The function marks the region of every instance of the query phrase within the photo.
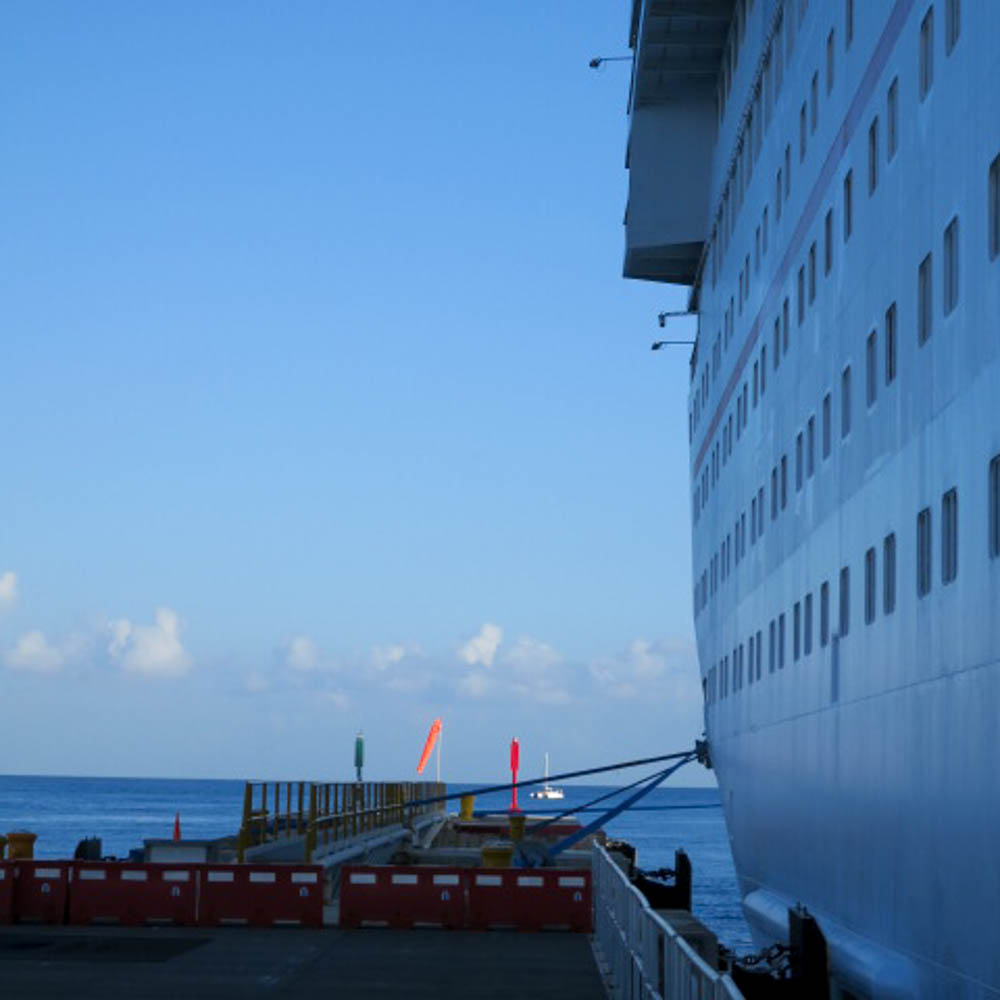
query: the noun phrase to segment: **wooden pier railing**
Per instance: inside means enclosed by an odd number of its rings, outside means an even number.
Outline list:
[[[326,845],[385,827],[410,823],[415,816],[444,811],[444,802],[413,806],[409,803],[445,794],[445,784],[432,782],[341,783],[294,781],[248,781],[245,785],[242,820],[238,838],[238,858],[242,863],[247,849],[264,844],[305,837],[305,860],[309,862],[319,845]]]

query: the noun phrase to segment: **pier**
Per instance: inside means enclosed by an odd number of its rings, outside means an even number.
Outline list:
[[[22,854],[0,863],[0,990],[5,997],[96,997],[123,994],[173,998],[181,991],[223,997],[280,995],[311,988],[335,988],[338,996],[592,997],[736,1000],[740,995],[718,961],[714,937],[690,915],[690,866],[679,852],[675,887],[646,887],[634,878],[634,848],[605,849],[604,833],[564,813],[549,818],[515,813],[475,813],[471,796],[464,797],[460,814],[444,812],[445,787],[437,784],[333,784],[247,782],[238,832],[213,841],[153,840],[124,860],[77,856],[71,860],[36,859]],[[654,912],[647,899],[674,909]]]

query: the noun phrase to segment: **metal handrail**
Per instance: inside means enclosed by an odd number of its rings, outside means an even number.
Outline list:
[[[739,1000],[742,995],[728,974],[712,969],[671,926],[656,913],[602,846],[594,843],[592,862],[596,941],[608,966],[610,995],[617,1000]]]
[[[445,785],[431,782],[359,783],[341,783],[294,781],[277,782],[249,781],[245,785],[242,820],[237,841],[237,858],[242,863],[249,848],[305,836],[306,861],[310,860],[320,842],[326,844],[373,830],[409,821],[415,816],[442,810],[445,803],[424,803],[420,801],[444,795]]]

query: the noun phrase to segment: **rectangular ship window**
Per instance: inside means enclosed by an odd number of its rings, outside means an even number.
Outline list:
[[[805,270],[804,266],[800,266],[797,277],[797,319],[799,327],[803,324],[805,311]]]
[[[773,467],[771,475],[771,519],[774,520],[777,518],[778,508],[778,478],[777,467]]]
[[[832,91],[834,80],[834,68],[835,56],[834,52],[835,38],[834,31],[832,28],[828,35],[826,47],[826,91],[829,96]]]
[[[751,635],[748,641],[748,652],[749,670],[747,674],[748,683],[752,684],[754,680],[755,637]]]
[[[891,161],[898,149],[898,76],[892,82],[889,88],[887,98],[887,159]]]
[[[766,386],[766,373],[767,369],[766,362],[766,345],[763,345],[760,354],[760,390],[762,399],[765,392]]]
[[[780,318],[776,318],[774,323],[773,360],[773,366],[776,371],[779,367],[781,354],[781,335]]]
[[[876,615],[876,555],[874,547],[867,549],[865,557],[865,623],[870,624],[874,622]]]
[[[820,589],[820,645],[823,647],[827,646],[829,642],[830,623],[829,604],[829,582],[822,582]]]
[[[885,319],[885,384],[890,385],[896,376],[897,342],[897,324],[896,320],[897,314],[896,303],[893,303],[886,312]]]
[[[920,25],[919,44],[919,92],[922,101],[930,91],[933,81],[933,5],[927,11]]]
[[[896,592],[896,541],[894,532],[885,537],[883,544],[883,613],[887,615],[893,613],[895,608]]]
[[[818,73],[814,73],[811,82],[811,97],[810,120],[810,131],[814,134],[818,125]]]
[[[784,510],[787,504],[787,455],[781,456],[780,469],[781,495],[781,509]]]
[[[806,469],[807,477],[812,477],[814,473],[815,463],[814,459],[815,449],[815,416],[810,416],[807,425]]]
[[[800,658],[801,654],[801,602],[795,602],[793,609],[793,659],[796,663]]]
[[[775,213],[776,222],[780,221],[781,217],[782,201],[782,171],[779,167],[776,177],[776,190]]]
[[[807,656],[811,653],[812,643],[813,595],[810,593],[805,596],[803,613],[804,615],[804,626],[803,631],[804,635],[803,650],[803,655]]]
[[[801,491],[803,483],[804,464],[803,459],[803,454],[804,450],[803,443],[803,432],[799,431],[797,435],[796,440],[796,491]]]
[[[852,232],[853,212],[853,171],[849,170],[845,176],[843,184],[843,223],[844,241],[847,242],[850,237]]]
[[[763,654],[762,649],[762,633],[758,630],[756,634],[756,678],[758,681],[761,679]]]
[[[782,313],[782,326],[783,332],[782,336],[783,344],[783,353],[787,354],[789,349],[790,341],[790,318],[789,301],[787,297],[783,300]]]
[[[784,668],[785,664],[785,613],[780,613],[778,621],[778,666],[779,670]]]
[[[878,155],[878,117],[876,116],[871,123],[868,134],[868,191],[869,195],[873,194],[877,187],[878,181],[878,168],[879,164]]]
[[[758,537],[762,537],[764,533],[765,520],[764,511],[764,488],[760,487],[758,491],[758,502],[757,506],[758,516]]]
[[[816,244],[814,241],[810,246],[808,258],[809,274],[809,303],[810,305],[815,301],[816,291],[817,254],[816,249]]]
[[[776,664],[776,628],[775,621],[771,620],[769,624],[769,673],[774,673]]]
[[[946,54],[950,55],[958,39],[960,32],[960,0],[946,0]]]
[[[958,237],[959,233],[958,218],[954,217],[947,226],[944,236],[944,259],[943,270],[944,312],[946,316],[957,306],[959,290],[959,252]]]
[[[757,524],[757,500],[755,495],[751,501],[751,517],[750,521],[751,529],[751,545],[756,544],[757,536],[757,532],[756,528]]]
[[[876,401],[877,393],[877,332],[873,329],[867,338],[866,347],[866,399],[868,407],[873,406]]]
[[[848,365],[842,372],[841,389],[842,400],[841,427],[841,437],[844,438],[849,434],[851,427],[851,369]]]
[[[1000,558],[1000,453],[991,459],[988,475],[988,496],[989,528],[988,545],[990,558]]]
[[[989,237],[989,256],[991,260],[996,259],[1000,253],[1000,154],[990,165],[988,177],[988,207],[989,219],[988,223]]]
[[[932,255],[928,254],[919,265],[918,276],[918,301],[917,305],[918,323],[918,344],[923,345],[929,338],[932,331]]]
[[[766,256],[768,248],[768,208],[766,205],[763,210],[761,231],[762,235],[762,246],[761,250],[762,256]]]
[[[800,111],[800,162],[803,162],[806,154],[807,146],[807,106],[805,101],[803,101]]]
[[[831,209],[826,213],[824,227],[824,236],[825,258],[824,262],[825,274],[829,275],[832,268],[833,254],[833,210]]]
[[[957,489],[953,488],[942,496],[942,553],[941,564],[943,584],[947,585],[956,579],[958,570],[958,506]]]
[[[831,448],[832,416],[832,405],[831,394],[827,393],[823,399],[822,410],[822,451],[824,460],[830,456]]]
[[[839,636],[842,638],[848,634],[850,622],[849,610],[850,594],[850,576],[849,567],[843,567],[840,572],[839,585]]]
[[[931,588],[931,513],[930,508],[925,508],[919,512],[917,519],[917,541],[916,545],[917,565],[917,589],[918,597],[922,597],[929,593]]]

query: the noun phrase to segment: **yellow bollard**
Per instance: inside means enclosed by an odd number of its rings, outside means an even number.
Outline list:
[[[500,842],[495,842],[490,844],[484,844],[481,848],[481,854],[482,866],[486,868],[506,868],[510,867],[514,848],[512,844]]]
[[[26,860],[33,859],[33,849],[37,834],[24,831],[8,832],[7,841],[9,852],[9,860]]]
[[[510,839],[515,842],[520,841],[524,836],[526,816],[523,814],[511,814],[509,817],[509,825]]]
[[[473,819],[474,813],[475,795],[463,795],[460,800],[460,819],[464,821],[468,821]]]

